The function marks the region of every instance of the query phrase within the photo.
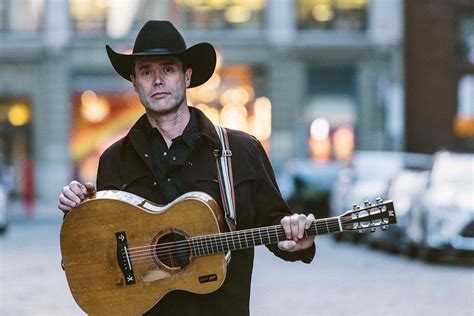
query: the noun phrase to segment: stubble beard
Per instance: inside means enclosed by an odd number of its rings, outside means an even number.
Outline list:
[[[161,116],[167,116],[178,112],[178,111],[183,104],[187,105],[185,101],[186,101],[186,96],[184,93],[183,96],[176,102],[173,103],[171,107],[167,107],[167,106],[163,108],[151,106],[149,105],[153,102],[147,102],[145,107],[147,112],[154,115]],[[145,100],[141,100],[143,101],[141,102],[145,104]]]

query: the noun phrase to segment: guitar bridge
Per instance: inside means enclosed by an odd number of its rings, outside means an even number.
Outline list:
[[[115,233],[117,241],[117,260],[121,270],[124,276],[126,286],[127,285],[131,285],[136,283],[130,258],[128,252],[128,244],[126,234],[124,231]]]

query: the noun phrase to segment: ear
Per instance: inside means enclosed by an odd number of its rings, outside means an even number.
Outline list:
[[[130,75],[130,78],[134,89],[136,92],[136,80],[134,75]]]
[[[190,68],[186,69],[186,70],[184,74],[185,78],[186,86],[188,88],[190,84],[192,76],[192,70],[193,69]]]

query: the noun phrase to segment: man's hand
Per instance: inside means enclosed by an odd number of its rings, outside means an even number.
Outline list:
[[[314,215],[310,214],[307,216],[303,214],[293,214],[293,215],[284,217],[281,221],[282,226],[286,235],[287,240],[278,242],[278,247],[282,250],[292,252],[305,249],[311,247],[314,242],[314,237],[305,237],[305,230],[308,229],[315,220]]]
[[[94,184],[90,182],[86,182],[82,184],[77,181],[71,181],[70,183],[62,188],[62,192],[59,197],[59,201],[58,208],[65,214],[70,211],[73,207],[77,206],[79,203],[85,199],[85,197],[95,192],[95,188]]]

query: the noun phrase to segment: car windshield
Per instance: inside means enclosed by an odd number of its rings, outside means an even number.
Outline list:
[[[385,153],[367,154],[359,154],[355,156],[353,164],[353,177],[358,181],[373,180],[375,179],[386,180],[390,178],[399,171],[402,169],[403,162],[400,156]]]
[[[459,186],[472,188],[474,185],[474,157],[463,157],[456,159],[447,159],[435,164],[433,168],[432,177],[432,185],[449,185],[459,187]]]

